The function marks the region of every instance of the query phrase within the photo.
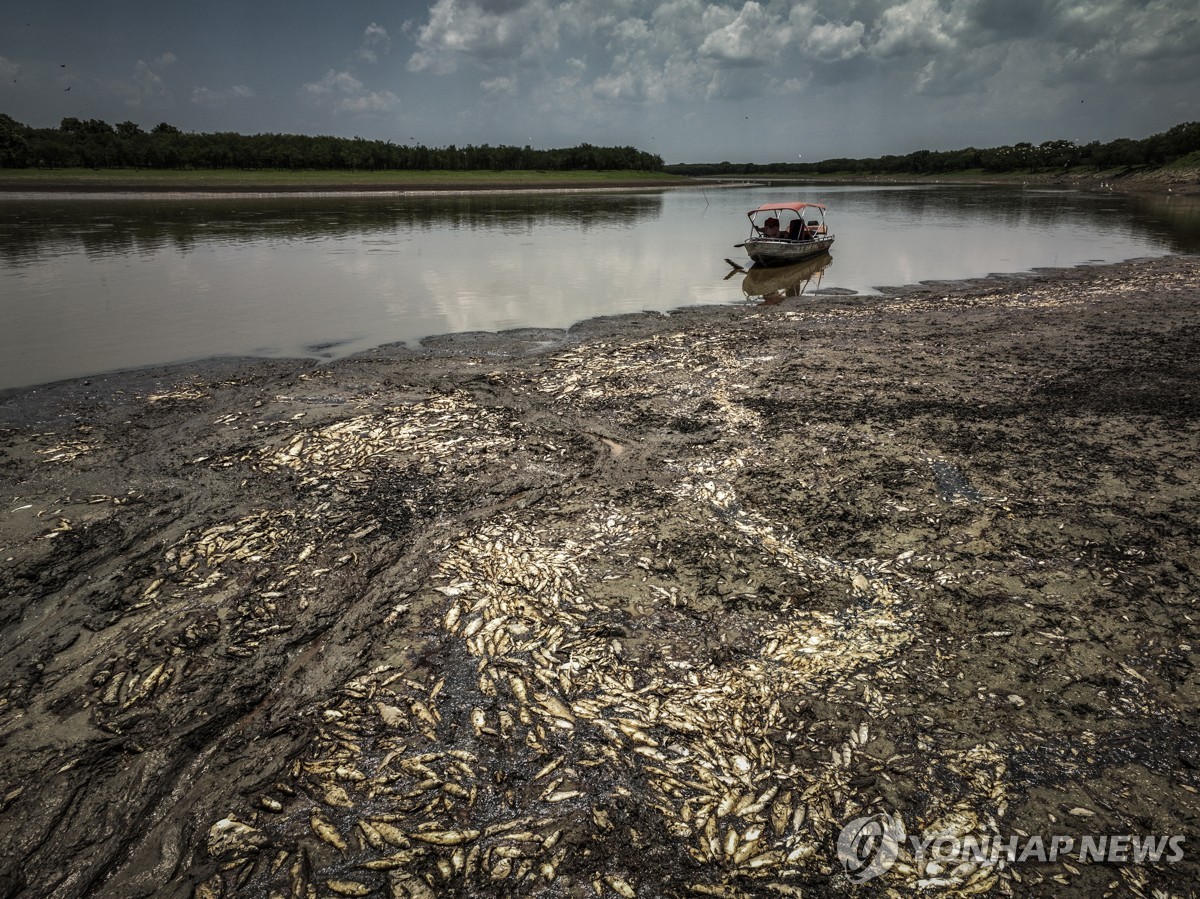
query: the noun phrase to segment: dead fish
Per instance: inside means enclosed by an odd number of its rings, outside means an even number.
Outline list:
[[[636,892],[630,884],[620,877],[613,875],[609,875],[604,878],[604,882],[620,896],[624,899],[636,899]]]
[[[326,819],[314,810],[310,820],[311,828],[318,838],[344,852],[348,847],[340,832]]]
[[[332,892],[342,896],[357,897],[367,896],[372,893],[372,889],[366,885],[355,881],[326,881],[326,887]]]
[[[468,829],[456,831],[417,831],[411,832],[407,835],[412,839],[437,845],[447,846],[456,845],[473,840],[479,836],[480,831],[475,829]]]

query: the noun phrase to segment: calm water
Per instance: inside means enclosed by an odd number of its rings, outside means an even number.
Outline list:
[[[746,302],[742,276],[730,278],[725,257],[749,264],[737,244],[748,234],[744,211],[765,201],[802,197],[827,203],[837,243],[819,286],[870,293],[880,286],[1200,250],[1200,205],[1195,200],[976,187],[836,187],[817,190],[761,187],[630,194],[542,194],[439,197],[44,200],[0,199],[0,390],[114,370],[225,355],[337,357],[386,343],[411,342],[435,334],[532,326],[561,328],[595,315]]]

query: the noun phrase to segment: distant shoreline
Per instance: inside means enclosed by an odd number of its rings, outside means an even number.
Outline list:
[[[735,180],[812,185],[877,185],[910,186],[949,185],[1012,186],[1129,193],[1169,193],[1181,195],[1200,195],[1200,169],[1168,167],[1134,170],[1073,170],[1065,172],[1038,172],[991,174],[977,171],[930,175],[907,173],[880,175],[860,175],[846,174],[789,176],[785,174],[772,176],[732,175],[696,176],[696,180],[716,184]]]
[[[73,169],[51,170],[0,170],[0,199],[104,199],[140,196],[166,199],[241,196],[367,196],[496,192],[520,192],[623,191],[644,189],[732,187],[745,184],[768,183],[820,186],[851,184],[921,185],[981,185],[1043,187],[1080,190],[1105,190],[1127,193],[1167,193],[1200,196],[1200,170],[1166,167],[1132,172],[1092,170],[1057,173],[1042,172],[995,175],[975,172],[935,175],[907,174],[862,176],[850,175],[810,176],[719,175],[699,177],[635,172],[497,172],[485,171],[377,172],[178,170],[141,171]]]
[[[522,194],[611,193],[650,190],[700,189],[703,185],[666,185],[612,186],[483,187],[475,188],[442,186],[400,189],[363,189],[289,190],[274,188],[255,189],[197,190],[167,188],[154,190],[95,190],[91,191],[67,189],[43,190],[0,190],[0,202],[18,200],[42,201],[63,200],[188,200],[249,198],[254,199],[287,198],[371,198],[430,196],[464,196],[482,194]],[[710,189],[720,189],[721,185],[711,185]]]
[[[35,194],[96,196],[110,194],[169,195],[308,194],[388,194],[547,190],[622,190],[694,185],[695,179],[658,173],[618,172],[498,172],[483,171],[457,172],[406,172],[244,171],[210,170],[186,171],[164,170],[145,171],[68,169],[56,170],[9,170],[0,170],[0,195]]]

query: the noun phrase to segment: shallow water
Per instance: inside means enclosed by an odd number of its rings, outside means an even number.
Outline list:
[[[801,197],[827,203],[836,240],[830,264],[803,287],[873,292],[877,287],[1200,250],[1200,204],[1188,199],[959,186],[794,188],[789,186],[629,193],[99,200],[0,198],[0,390],[120,369],[228,355],[337,357],[381,345],[452,332],[528,327],[565,327],[592,316],[746,301],[741,275],[730,278],[726,258],[749,264],[737,244],[748,234],[744,211],[765,201]]]

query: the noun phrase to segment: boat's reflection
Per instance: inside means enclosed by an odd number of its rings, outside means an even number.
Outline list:
[[[742,282],[742,290],[748,300],[760,300],[759,305],[777,305],[787,298],[803,296],[814,279],[818,288],[824,271],[832,264],[832,256],[828,253],[823,253],[802,262],[787,266],[762,266],[755,264],[748,269]]]

